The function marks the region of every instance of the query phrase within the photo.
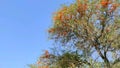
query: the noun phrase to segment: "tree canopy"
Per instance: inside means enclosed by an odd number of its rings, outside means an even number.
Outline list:
[[[119,68],[120,66],[120,41],[120,0],[75,0],[75,2],[74,2],[69,5],[64,5],[54,13],[53,18],[53,24],[49,30],[48,30],[51,40],[54,40],[57,45],[57,46],[51,49],[52,51],[50,52],[46,50],[44,54],[42,55],[41,55],[36,64],[30,65],[31,68],[75,68],[77,67],[80,68]]]
[[[104,66],[108,68],[111,68],[112,66],[120,61],[120,53],[119,55],[120,49],[120,12],[120,0],[76,0],[75,2],[69,5],[65,5],[60,8],[59,10],[54,13],[53,18],[53,25],[48,31],[52,40],[54,40],[60,44],[57,45],[66,46],[75,46],[77,49],[78,50],[83,53],[86,54],[86,57],[84,58],[88,59],[88,63],[90,58],[92,58],[95,62],[95,58],[91,57],[96,55],[102,59],[105,64]],[[114,53],[114,57],[113,55]]]

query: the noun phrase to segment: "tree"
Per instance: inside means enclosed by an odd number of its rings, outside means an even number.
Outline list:
[[[32,68],[50,68],[50,61],[51,63],[50,59],[52,55],[49,54],[48,50],[45,50],[44,54],[42,55],[41,55],[36,64],[30,64],[29,67]]]
[[[99,57],[104,61],[101,61],[105,63],[104,67],[111,68],[114,64],[119,62],[120,60],[120,53],[119,55],[120,47],[120,10],[120,4],[119,6],[120,0],[76,0],[75,2],[67,6],[65,5],[54,14],[53,19],[53,25],[48,31],[50,34],[51,39],[55,40],[55,42],[57,42],[60,44],[67,46],[69,45],[77,47],[77,49],[84,53],[86,57],[85,58],[89,60],[91,57],[95,62],[96,60],[91,56],[95,56],[95,53],[97,53]],[[111,53],[115,55],[112,57]],[[113,58],[110,58],[111,57]]]
[[[50,55],[49,59],[48,57],[44,57],[46,56],[45,53],[42,55],[41,55],[36,64],[30,64],[29,67],[32,68],[77,68],[75,67],[80,68],[88,68],[86,67],[91,68],[101,68],[101,67],[103,63],[95,62],[91,59],[91,61],[92,62],[88,63],[82,54],[81,56],[78,51],[74,51],[70,50],[69,51],[65,50],[66,51],[61,50],[58,52],[54,50],[51,50],[54,52],[49,53],[49,57]],[[44,61],[46,58],[50,60],[48,61],[49,60],[45,61]],[[119,64],[118,64],[113,67],[115,67],[119,66]],[[53,47],[52,49],[54,49]],[[58,54],[55,54],[56,53]]]
[[[59,55],[56,60],[58,60],[54,63],[57,63],[58,66],[62,68],[71,68],[69,67],[73,68],[77,67],[80,68],[86,66],[86,65],[90,67],[92,65],[86,61],[87,60],[83,58],[81,54],[80,56],[77,52],[67,52],[63,53],[60,57]]]

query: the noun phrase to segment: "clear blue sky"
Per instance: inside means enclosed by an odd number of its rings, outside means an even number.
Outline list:
[[[51,26],[52,22],[52,13],[57,10],[60,6],[62,4],[66,3],[66,4],[71,2],[74,0],[0,0],[0,68],[28,68],[27,65],[28,64],[35,63],[38,58],[42,52],[43,50],[47,49],[52,46],[52,44],[48,39],[47,29]]]

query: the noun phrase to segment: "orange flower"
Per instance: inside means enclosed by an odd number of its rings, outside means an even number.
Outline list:
[[[52,28],[48,30],[49,33],[53,33],[55,30],[56,29]]]
[[[102,0],[101,3],[101,4],[103,7],[107,7],[109,3],[109,1],[107,0]]]
[[[83,7],[85,11],[86,9],[87,11],[87,4],[82,5],[85,7]]]
[[[111,30],[107,28],[106,31],[107,32],[109,32]]]
[[[78,7],[77,11],[80,12],[85,12],[86,9],[87,11],[87,4],[84,4],[78,3]]]
[[[53,20],[61,20],[63,15],[63,12],[61,11],[59,12],[57,12],[55,16],[54,15]]]
[[[49,53],[47,49],[45,52],[45,58],[49,58]]]
[[[67,34],[67,32],[63,32],[63,35],[66,36]]]

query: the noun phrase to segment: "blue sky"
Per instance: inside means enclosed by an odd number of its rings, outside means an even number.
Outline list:
[[[62,4],[67,4],[73,1],[74,0],[0,0],[0,68],[28,68],[27,65],[28,64],[35,63],[38,58],[42,52],[52,46],[52,44],[48,39],[47,29],[52,25],[52,13],[56,11],[60,6]]]

